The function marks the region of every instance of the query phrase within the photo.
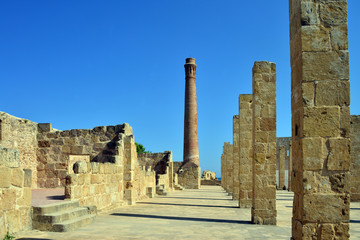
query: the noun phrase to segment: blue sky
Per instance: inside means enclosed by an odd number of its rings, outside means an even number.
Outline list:
[[[182,161],[183,137],[184,91],[185,83],[183,66],[187,57],[194,57],[198,66],[197,79],[199,141],[200,162],[203,170],[213,170],[220,176],[220,159],[224,142],[232,142],[232,116],[238,114],[238,95],[251,93],[251,71],[254,61],[271,61],[277,63],[277,136],[291,136],[290,79],[288,1],[270,1],[266,0],[248,1],[230,0],[221,2],[212,0],[183,1],[148,1],[144,0],[124,1],[109,0],[105,1],[81,0],[74,1],[46,0],[2,0],[0,4],[0,78],[1,82],[0,111],[37,122],[51,122],[53,127],[61,130],[119,124],[126,122],[132,125],[136,141],[143,144],[147,150],[154,152],[173,150],[175,161]],[[360,48],[359,44],[360,0],[348,0],[349,16],[349,41],[351,81],[351,114],[360,115],[360,98],[356,90],[360,90]]]

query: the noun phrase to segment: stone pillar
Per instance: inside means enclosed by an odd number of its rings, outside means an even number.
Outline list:
[[[349,205],[350,201],[349,192],[350,140],[350,114],[349,108],[350,100],[347,13],[347,0],[336,1],[322,0],[314,1],[304,0],[289,0],[290,16],[290,36],[292,77],[291,81],[292,105],[292,144],[293,164],[292,187],[294,195],[292,226],[292,239],[349,239]]]
[[[233,147],[229,142],[225,142],[224,145],[223,149],[225,157],[224,158],[226,162],[226,170],[225,168],[226,174],[226,189],[230,196],[233,192],[233,161],[232,157],[233,153]]]
[[[253,158],[252,146],[253,142],[252,141],[252,104],[253,98],[251,94],[241,94],[239,97],[239,150],[240,170],[239,174],[240,184],[239,190],[240,194],[239,203],[240,208],[248,208],[252,206],[252,190],[253,186],[252,177],[252,156]]]
[[[278,167],[279,171],[279,182],[278,189],[282,190],[285,189],[285,155],[286,153],[285,148],[281,147],[280,147],[278,152],[279,156],[278,157],[279,163]]]
[[[237,200],[239,200],[239,153],[239,115],[235,115],[234,117],[233,115],[233,198]]]
[[[351,172],[350,171],[351,178],[350,176],[351,188],[350,190],[351,194],[351,201],[354,201],[359,202],[360,200],[360,115],[352,115],[351,118],[350,126],[351,132],[350,130],[351,146],[351,166],[350,168]]]
[[[199,189],[201,184],[201,172],[199,160],[198,139],[197,114],[196,82],[196,69],[195,58],[186,58],[185,71],[185,78],[186,82],[185,91],[185,103],[184,126],[184,140],[183,161],[182,165],[179,169],[178,174],[178,178],[179,184],[186,188]]]
[[[253,109],[253,191],[252,214],[252,222],[256,224],[272,225],[276,225],[276,137],[276,67],[275,63],[265,62],[255,62],[253,69],[253,101],[252,105]]]
[[[292,191],[291,187],[291,183],[292,169],[292,148],[291,143],[289,147],[288,166],[288,190],[291,191]]]
[[[226,186],[226,163],[224,151],[224,147],[223,146],[223,151],[221,157],[221,186],[225,189],[223,190],[227,191]]]
[[[124,198],[127,204],[130,205],[134,205],[136,202],[136,191],[134,187],[135,175],[135,167],[137,163],[137,155],[135,142],[133,134],[128,136],[122,136],[120,137],[124,139],[124,169],[123,167],[124,172],[123,176],[124,180]]]

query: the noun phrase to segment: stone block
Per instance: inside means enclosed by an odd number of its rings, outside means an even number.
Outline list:
[[[0,146],[0,166],[10,167],[12,168],[19,167],[20,165],[20,155],[18,150],[12,149],[4,148]]]
[[[99,173],[99,167],[100,163],[96,162],[90,162],[91,172],[94,173],[92,174]]]
[[[87,163],[84,161],[77,161],[74,165],[73,167],[74,173],[78,174],[81,173],[87,173],[88,171]]]
[[[348,51],[332,51],[330,52],[303,52],[302,55],[303,69],[302,74],[302,78],[304,81],[325,80],[349,80],[349,55]]]
[[[47,140],[42,140],[38,141],[38,147],[43,148],[47,148],[51,146],[51,142]]]
[[[332,137],[336,137],[340,136],[340,132],[339,128],[340,124],[340,107],[304,107],[303,126],[303,133],[304,137],[314,137],[323,136]]]
[[[37,128],[38,126],[38,131],[41,133],[47,132],[51,132],[52,130],[52,124],[50,123],[38,123]]]
[[[350,197],[346,194],[305,194],[303,197],[303,207],[304,213],[303,220],[311,222],[344,222],[349,221]]]
[[[32,183],[32,170],[30,169],[23,169],[24,173],[24,187],[30,187],[31,189]]]
[[[320,18],[325,27],[330,27],[342,25],[347,24],[347,5],[346,1],[328,1],[320,3]]]
[[[305,26],[301,28],[301,37],[302,43],[301,48],[302,46],[302,51],[309,52],[314,51],[312,52],[323,51],[328,51],[331,49],[330,38],[330,32],[327,28],[320,26],[316,25],[312,25],[310,26]]]
[[[319,137],[313,137],[309,138],[303,138],[301,141],[302,146],[303,166],[304,170],[321,170],[323,167],[324,162],[327,156],[327,154],[325,142],[323,138]]]
[[[331,80],[333,81],[321,81],[316,84],[316,105],[319,106],[328,106],[332,105],[341,106],[349,106],[350,104],[350,85],[348,81],[343,81],[339,80],[337,81]]]
[[[79,155],[84,154],[84,147],[82,146],[71,146],[71,154]]]
[[[24,171],[20,168],[12,168],[11,171],[11,184],[14,186],[19,187],[23,187],[24,181]]]
[[[328,141],[329,149],[329,153],[327,165],[327,169],[330,171],[349,171],[350,165],[350,140],[346,138],[330,138]]]
[[[9,188],[11,185],[11,169],[7,167],[0,166],[0,180],[1,178],[0,184],[0,188]]]

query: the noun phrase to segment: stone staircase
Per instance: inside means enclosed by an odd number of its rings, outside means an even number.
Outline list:
[[[33,207],[33,228],[43,231],[62,232],[70,231],[83,226],[90,223],[95,219],[97,211],[96,206],[86,207],[80,207],[78,201],[66,201],[37,207]]]

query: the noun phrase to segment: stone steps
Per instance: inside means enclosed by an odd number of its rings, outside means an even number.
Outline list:
[[[95,219],[96,215],[96,207],[80,207],[78,201],[63,201],[65,202],[51,204],[37,207],[33,207],[33,228],[38,230],[45,231],[61,232],[70,231],[90,223]]]

